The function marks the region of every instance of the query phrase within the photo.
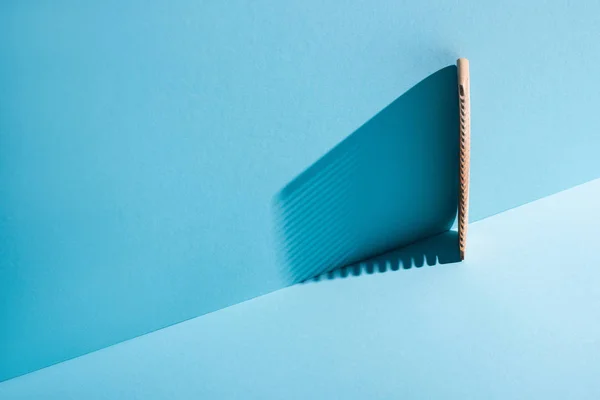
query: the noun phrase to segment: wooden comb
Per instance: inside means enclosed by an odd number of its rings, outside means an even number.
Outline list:
[[[460,259],[464,260],[465,256],[468,224],[469,192],[470,164],[470,89],[469,66],[469,61],[464,58],[457,59],[458,78],[459,114],[459,192],[458,217],[458,235]]]

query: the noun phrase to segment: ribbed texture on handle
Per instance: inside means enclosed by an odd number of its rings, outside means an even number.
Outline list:
[[[470,95],[469,72],[469,63],[467,59],[461,58],[457,60],[458,74],[458,89],[459,99],[460,127],[459,138],[460,142],[459,159],[459,196],[458,219],[458,234],[460,258],[464,261],[466,250],[468,223],[469,193],[470,163]]]

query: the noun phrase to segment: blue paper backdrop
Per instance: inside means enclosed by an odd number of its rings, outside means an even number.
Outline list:
[[[600,82],[599,2],[589,0],[577,2],[469,1],[357,1],[350,4],[316,1],[126,1],[82,2],[61,0],[28,2],[4,0],[0,6],[0,366],[1,381],[285,286],[275,261],[271,204],[274,196],[304,170],[421,79],[465,56],[471,60],[473,117],[471,217],[474,221],[599,176]]]

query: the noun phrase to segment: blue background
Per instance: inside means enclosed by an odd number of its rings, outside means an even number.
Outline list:
[[[599,147],[600,62],[599,21],[600,4],[594,1],[502,2],[480,1],[358,1],[343,6],[336,2],[231,1],[227,2],[158,1],[82,2],[58,0],[30,2],[4,1],[0,6],[0,334],[0,381],[277,289],[289,283],[279,272],[274,250],[272,198],[294,178],[413,85],[462,56],[471,59],[473,116],[471,216],[473,221],[600,176]]]

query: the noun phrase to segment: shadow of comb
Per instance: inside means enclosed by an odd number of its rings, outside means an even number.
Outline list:
[[[363,125],[287,185],[274,197],[273,204],[279,261],[284,279],[291,284],[316,276],[340,266],[351,264],[433,235],[449,230],[456,216],[458,189],[458,116],[456,66],[449,66],[436,72],[417,84]]]

